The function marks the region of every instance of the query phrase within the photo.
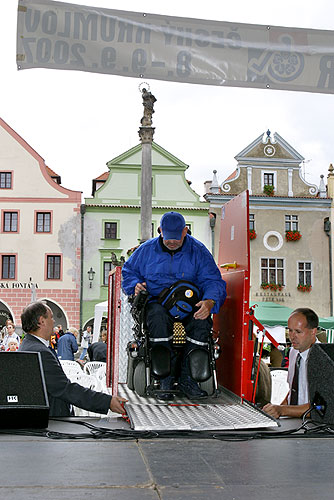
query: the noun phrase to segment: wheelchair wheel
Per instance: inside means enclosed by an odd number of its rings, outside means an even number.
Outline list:
[[[213,395],[214,393],[215,388],[214,387],[214,379],[212,375],[211,375],[209,379],[203,382],[200,382],[199,386],[200,384],[201,389],[207,392],[209,396]]]
[[[133,374],[133,387],[135,392],[140,396],[145,396],[146,394],[146,378],[145,363],[141,359],[135,367]]]
[[[128,357],[127,372],[127,385],[130,390],[134,390],[133,379],[134,370],[135,362],[134,364],[134,359],[130,357]]]

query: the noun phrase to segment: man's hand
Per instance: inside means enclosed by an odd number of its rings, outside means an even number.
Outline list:
[[[275,418],[279,418],[281,416],[286,416],[296,418],[301,418],[304,414],[310,407],[309,403],[301,405],[288,405],[283,403],[280,405],[275,405],[269,404],[265,405],[262,409],[271,416]]]
[[[194,319],[199,319],[203,320],[207,318],[210,314],[211,310],[212,309],[214,305],[214,301],[211,299],[206,299],[206,300],[198,302],[195,306],[200,308],[194,313]]]
[[[141,291],[146,291],[146,282],[142,282],[144,283],[137,283],[135,287],[135,296]]]
[[[265,412],[269,415],[277,419],[282,415],[283,411],[282,410],[282,406],[284,405],[274,405],[270,403],[268,403],[262,408],[264,412]]]
[[[121,404],[127,402],[127,400],[123,398],[117,396],[113,396],[110,405],[110,409],[111,411],[116,413],[123,414],[125,413],[124,407]]]

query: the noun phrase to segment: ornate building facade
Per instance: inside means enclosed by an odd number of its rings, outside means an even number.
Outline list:
[[[80,323],[80,214],[81,192],[66,189],[60,185],[60,177],[47,167],[43,159],[33,148],[8,125],[0,118],[0,283],[0,326],[9,318],[19,325],[21,312],[25,306],[35,299],[45,299],[53,311],[55,322],[66,328],[70,326],[79,327]]]
[[[292,308],[307,306],[312,307],[322,316],[329,316],[333,314],[332,286],[330,281],[332,262],[330,247],[330,227],[329,223],[331,200],[327,195],[326,188],[322,175],[319,187],[306,182],[302,174],[303,157],[277,133],[272,135],[269,131],[257,138],[236,156],[237,166],[233,173],[219,186],[215,171],[212,183],[207,181],[205,198],[210,204],[210,211],[216,213],[217,219],[215,239],[217,250],[219,239],[223,245],[224,235],[219,234],[219,222],[222,206],[234,196],[248,189],[250,197],[250,211],[249,216],[251,259],[251,302],[277,302]]]

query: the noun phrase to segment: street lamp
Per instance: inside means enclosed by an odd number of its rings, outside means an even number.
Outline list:
[[[89,288],[92,288],[92,281],[94,280],[95,272],[92,267],[91,267],[89,271],[88,270],[89,282]]]

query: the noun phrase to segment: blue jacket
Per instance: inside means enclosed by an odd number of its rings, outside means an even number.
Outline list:
[[[176,251],[173,255],[163,250],[158,237],[150,240],[139,246],[123,266],[122,273],[123,280],[122,285],[126,294],[130,295],[134,293],[135,285],[146,281],[146,288],[151,296],[157,297],[162,290],[180,280],[192,281],[200,290],[202,295],[201,300],[212,299],[217,302],[211,312],[217,314],[226,297],[226,284],[211,254],[203,244],[191,236],[186,234],[183,245],[180,251]]]
[[[61,336],[58,341],[57,348],[57,352],[59,359],[66,360],[74,360],[74,354],[78,349],[78,345],[75,337],[72,333],[68,332],[67,333]]]

